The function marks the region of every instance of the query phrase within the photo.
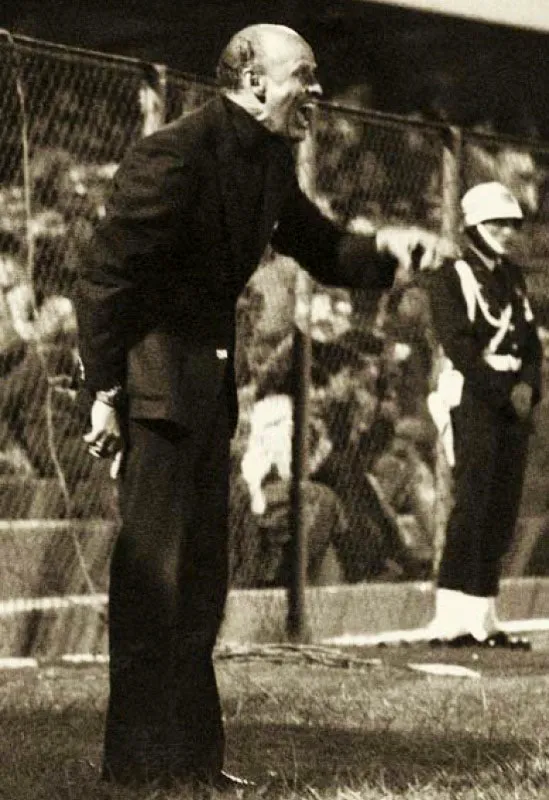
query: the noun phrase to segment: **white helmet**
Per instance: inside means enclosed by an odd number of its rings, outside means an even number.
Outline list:
[[[509,189],[499,182],[494,181],[478,184],[467,191],[460,202],[463,214],[463,221],[466,228],[476,226],[484,222],[501,219],[508,219],[523,220],[523,215],[520,205],[515,197]]]

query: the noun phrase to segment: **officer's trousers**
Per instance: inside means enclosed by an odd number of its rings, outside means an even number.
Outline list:
[[[229,431],[225,396],[220,396],[209,414],[197,408],[200,418],[191,432],[162,421],[143,420],[129,421],[128,445],[120,481],[120,506],[122,525],[112,556],[109,595],[110,692],[106,724],[103,770],[104,778],[126,783],[141,783],[165,778],[214,777],[222,769],[224,740],[220,703],[211,655],[222,619],[227,590],[227,552],[229,453]]]
[[[524,479],[530,425],[488,407],[482,400],[472,395],[465,387],[460,405],[452,410],[452,420],[456,461],[454,471],[454,506],[449,518],[438,578],[438,587],[461,591],[467,594],[484,597],[497,597],[503,557],[509,548],[514,534]]]

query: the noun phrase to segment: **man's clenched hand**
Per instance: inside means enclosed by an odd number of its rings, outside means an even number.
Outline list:
[[[92,406],[90,418],[91,426],[90,431],[84,435],[83,439],[88,445],[88,450],[91,455],[97,458],[113,458],[110,474],[113,479],[117,477],[120,465],[122,444],[119,425],[115,407],[96,398]]]
[[[376,245],[378,252],[391,254],[398,262],[401,270],[409,281],[417,270],[430,269],[437,269],[445,258],[456,258],[459,254],[459,247],[451,240],[418,227],[383,226],[376,231]]]

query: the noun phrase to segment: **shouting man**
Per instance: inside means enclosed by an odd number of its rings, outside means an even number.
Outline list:
[[[260,24],[239,31],[222,51],[217,70],[220,95],[194,113],[178,119],[139,141],[128,153],[116,174],[112,196],[78,285],[77,305],[84,384],[92,396],[91,429],[85,438],[94,457],[117,457],[122,526],[112,556],[109,597],[110,696],[107,714],[103,777],[121,783],[180,780],[203,781],[221,788],[242,785],[223,771],[224,735],[212,653],[222,618],[227,590],[227,569],[229,446],[238,416],[234,364],[236,302],[269,242],[277,251],[295,258],[317,281],[349,287],[381,289],[391,287],[398,266],[405,276],[411,269],[412,254],[419,249],[426,265],[438,259],[442,240],[420,229],[383,228],[369,236],[347,233],[328,221],[297,186],[292,146],[307,136],[315,103],[321,95],[313,51],[300,35],[284,26]]]

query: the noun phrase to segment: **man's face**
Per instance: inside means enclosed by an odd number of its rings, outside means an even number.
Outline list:
[[[495,220],[491,220],[481,223],[477,226],[477,230],[485,244],[492,253],[497,256],[501,256],[506,255],[517,238],[520,225],[517,220],[509,219],[499,219]]]
[[[297,37],[292,37],[287,39],[277,41],[277,45],[268,48],[264,61],[264,71],[263,76],[265,83],[264,114],[263,123],[272,132],[294,141],[304,140],[311,125],[315,101],[321,96],[322,90],[316,75],[316,62],[312,51],[305,41]]]
[[[494,220],[483,223],[484,227],[491,237],[497,242],[502,253],[507,253],[510,247],[516,239],[519,228],[515,220]]]

